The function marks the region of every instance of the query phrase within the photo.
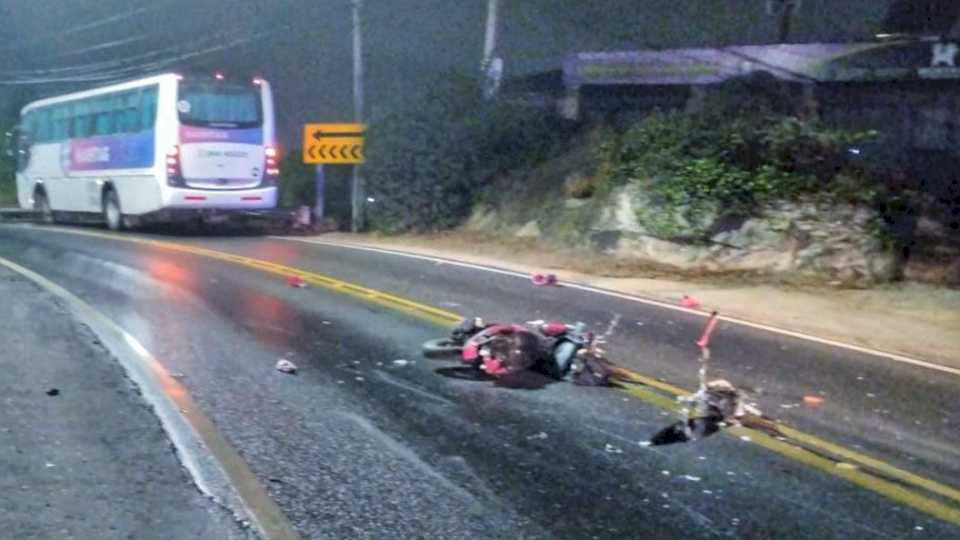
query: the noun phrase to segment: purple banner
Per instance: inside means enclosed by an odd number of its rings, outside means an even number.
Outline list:
[[[583,52],[569,56],[564,63],[564,82],[569,87],[594,84],[605,85],[630,84],[668,85],[712,84],[757,72],[767,72],[781,80],[806,81],[886,80],[912,78],[960,78],[960,45],[950,42],[892,41],[888,42],[825,44],[788,44],[646,51]]]
[[[116,169],[135,169],[152,167],[154,162],[154,134],[152,130],[134,134],[96,136],[82,139],[75,139],[65,144],[64,167],[66,171],[86,171]]]
[[[263,144],[263,136],[261,128],[235,129],[223,129],[193,126],[180,125],[180,143],[183,144],[217,142],[230,143],[252,144],[257,145]]]

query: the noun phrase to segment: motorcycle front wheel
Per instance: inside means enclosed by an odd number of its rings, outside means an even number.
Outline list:
[[[440,338],[427,341],[422,346],[422,352],[425,357],[432,358],[456,355],[461,353],[463,346],[448,338]]]

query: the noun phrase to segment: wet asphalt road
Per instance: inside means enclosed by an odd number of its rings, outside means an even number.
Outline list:
[[[199,404],[246,460],[302,534],[309,538],[853,538],[960,538],[960,530],[884,497],[734,437],[717,435],[696,444],[647,449],[638,444],[675,417],[614,390],[581,388],[531,377],[525,390],[450,377],[448,362],[420,358],[419,344],[444,332],[432,324],[316,288],[293,289],[277,276],[215,260],[137,244],[17,226],[0,226],[0,255],[35,270],[89,302],[134,335],[187,386]],[[713,344],[716,373],[755,391],[761,409],[797,427],[954,486],[960,476],[960,412],[956,403],[960,378],[722,323]],[[272,239],[162,237],[299,267],[457,312],[483,315],[489,319],[575,318],[604,329],[616,313],[622,318],[609,347],[612,356],[644,373],[692,389],[696,380],[696,340],[704,319],[572,289],[538,289],[517,278],[393,256]],[[299,376],[285,376],[272,369],[280,357],[290,358],[301,367]],[[815,410],[792,406],[812,392],[825,396],[825,406]]]

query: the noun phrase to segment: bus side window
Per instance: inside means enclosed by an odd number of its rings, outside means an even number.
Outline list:
[[[116,133],[135,133],[140,131],[140,114],[137,107],[140,99],[140,93],[137,91],[128,91],[119,95],[114,112],[114,125]]]
[[[140,105],[142,113],[142,117],[141,130],[154,130],[157,113],[157,105],[158,87],[154,85],[143,90],[141,94],[141,100]]]
[[[53,110],[53,132],[52,134],[53,140],[59,141],[64,140],[69,138],[69,132],[70,112],[71,104],[66,103],[56,106]]]
[[[90,112],[90,99],[78,101],[74,108],[74,114],[71,131],[71,136],[75,138],[83,138],[92,135],[92,122],[93,118]]]
[[[36,116],[35,142],[40,143],[48,142],[52,140],[52,129],[51,112],[49,108],[44,108],[37,111]]]
[[[108,95],[96,99],[94,103],[96,112],[95,116],[94,131],[94,135],[110,135],[113,131],[113,123],[112,110],[115,97]]]

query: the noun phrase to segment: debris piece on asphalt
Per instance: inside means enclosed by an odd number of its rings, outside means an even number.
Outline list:
[[[532,285],[539,286],[557,286],[558,284],[557,276],[553,274],[534,273],[531,277]]]
[[[748,442],[752,440],[750,436],[745,435],[740,437],[740,439],[743,441]]]
[[[683,478],[692,482],[700,482],[701,478],[696,476],[690,475],[684,475]]]
[[[637,444],[642,447],[648,447],[652,445],[652,442],[650,441],[641,441]]]
[[[712,495],[713,493],[711,490],[705,489],[701,491],[703,492],[701,493],[708,495]]]
[[[290,287],[299,288],[305,288],[307,285],[304,280],[299,276],[293,275],[288,277],[287,282]]]
[[[446,307],[451,307],[451,308],[455,307],[459,307],[462,305],[461,304],[454,302],[443,302],[439,305]]]
[[[329,325],[333,324],[329,321],[323,320],[325,321],[321,321],[321,324],[324,325]]]
[[[548,434],[542,431],[536,434],[527,436],[526,439],[529,440],[545,440],[548,438]]]
[[[824,399],[822,397],[811,395],[804,395],[803,398],[803,403],[808,407],[814,408],[820,406],[824,403]]]
[[[876,395],[872,393],[868,393],[865,395],[869,398],[875,398],[876,396]]]
[[[184,374],[180,372],[171,372],[170,376],[175,379],[180,379],[185,378],[185,374]]]
[[[45,463],[45,467],[47,468],[51,468],[55,467],[55,464],[51,463],[47,462],[49,463]]]
[[[609,443],[608,442],[605,446],[605,450],[607,453],[616,454],[622,454],[623,450],[617,447],[616,447]]]
[[[702,302],[698,299],[692,296],[688,295],[683,295],[680,301],[680,306],[687,308],[694,309],[698,308],[702,306]]]
[[[358,377],[355,377],[355,380],[359,382],[363,382],[365,380],[364,377],[360,376],[356,376]]]
[[[46,391],[46,395],[51,396],[58,396],[60,392],[57,388],[52,388]]]
[[[411,361],[404,359],[397,359],[392,362],[392,364],[399,367],[403,367],[409,365]]]
[[[279,371],[288,374],[295,374],[297,370],[297,366],[290,361],[286,359],[281,359],[277,361],[275,368]]]
[[[780,408],[786,409],[790,409],[795,408],[800,404],[782,404],[781,403]]]
[[[915,530],[919,531],[923,531],[924,529],[924,527],[920,525],[916,525],[918,526],[915,526]]]
[[[665,476],[670,476],[670,474],[671,474],[669,470],[663,470],[662,469],[661,474]]]

